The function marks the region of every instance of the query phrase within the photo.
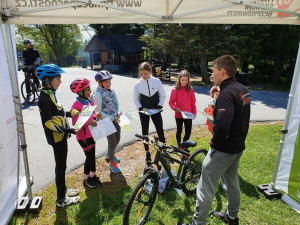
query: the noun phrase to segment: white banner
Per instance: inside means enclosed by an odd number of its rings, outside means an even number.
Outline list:
[[[1,7],[5,13],[9,14],[9,22],[12,24],[60,24],[106,23],[180,23],[233,24],[300,24],[299,17],[300,0],[246,0],[242,1],[238,0],[185,0],[181,1],[177,0],[80,0],[1,0]]]
[[[299,162],[300,158],[300,47],[299,47],[297,60],[294,73],[291,91],[286,118],[286,123],[284,129],[288,131],[287,133],[283,135],[281,142],[281,154],[277,160],[279,161],[278,171],[275,178],[275,187],[282,190],[287,193],[298,203],[298,208],[300,208],[300,166]]]
[[[0,103],[1,107],[0,114],[0,224],[7,224],[11,216],[14,212],[16,206],[17,196],[17,182],[18,160],[18,141],[16,121],[14,105],[13,99],[10,79],[9,75],[6,55],[4,46],[6,46],[4,33],[4,26],[1,24],[0,49]]]

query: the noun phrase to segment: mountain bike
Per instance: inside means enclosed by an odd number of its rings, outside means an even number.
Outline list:
[[[21,92],[23,99],[29,104],[33,104],[31,103],[35,102],[36,98],[38,98],[40,93],[39,94],[40,83],[35,83],[34,78],[36,76],[35,71],[35,66],[23,66],[22,69],[24,71],[25,79],[22,83],[21,86]],[[26,90],[26,83],[27,85],[28,90]]]
[[[198,144],[194,141],[189,140],[181,143],[183,150],[173,145],[169,146],[163,143],[159,142],[157,137],[151,139],[144,135],[144,136],[136,134],[135,136],[141,139],[144,143],[153,147],[156,153],[153,161],[146,161],[146,164],[143,176],[136,185],[133,190],[126,205],[123,217],[123,225],[129,225],[136,224],[141,225],[146,223],[154,204],[158,193],[159,181],[159,174],[162,168],[165,170],[168,177],[168,186],[180,189],[187,195],[190,196],[195,194],[197,185],[201,175],[202,163],[207,153],[207,149],[198,149],[191,153],[187,148],[194,147]],[[170,165],[170,163],[178,166],[177,173],[173,175]],[[179,160],[178,157],[174,158],[175,155],[179,156]]]

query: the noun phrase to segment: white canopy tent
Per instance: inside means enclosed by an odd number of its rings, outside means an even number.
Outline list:
[[[5,63],[8,68],[13,98],[10,99],[10,103],[14,105],[17,124],[18,138],[23,153],[29,198],[32,199],[29,176],[29,172],[27,160],[26,145],[22,116],[22,111],[20,102],[17,78],[16,60],[14,48],[15,43],[12,34],[11,24],[56,24],[113,23],[191,23],[214,24],[279,24],[300,25],[300,0],[247,0],[243,1],[233,0],[123,0],[9,0],[0,0],[0,4],[2,43],[5,47],[5,55],[8,60]],[[285,176],[284,181],[289,180],[289,174],[285,174],[291,170],[291,163],[294,154],[289,154],[289,157],[285,157],[283,163],[280,156],[285,152],[289,152],[300,151],[300,149],[295,148],[291,149],[290,145],[284,145],[285,137],[288,133],[283,133],[277,164],[275,170],[273,182],[274,188],[277,188],[277,174],[282,178],[282,173],[279,171],[284,171]],[[291,90],[284,130],[289,130],[290,122],[290,117],[293,112],[300,116],[300,109],[292,110],[297,83],[299,75],[300,59],[298,54],[293,83]],[[299,126],[300,122],[299,116],[293,117],[293,127]],[[281,182],[279,187],[287,192],[287,183]],[[294,147],[296,137],[292,134],[291,142]],[[0,221],[8,221],[1,217],[3,209],[0,207]],[[299,203],[300,201],[300,189],[298,199],[294,199]],[[0,141],[0,158],[2,153],[1,150],[1,138]],[[1,193],[0,187],[0,196],[8,193]],[[0,79],[3,74],[0,70]]]

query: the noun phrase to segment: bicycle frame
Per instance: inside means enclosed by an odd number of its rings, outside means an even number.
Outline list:
[[[165,170],[170,180],[172,186],[177,188],[181,189],[182,185],[185,184],[186,181],[182,182],[180,182],[181,173],[183,166],[193,167],[191,166],[193,165],[189,165],[184,162],[187,161],[182,158],[181,157],[181,161],[172,157],[168,155],[163,154],[161,148],[160,150],[156,149],[156,153],[154,161],[150,164],[155,164],[157,167],[159,172],[161,168],[160,164],[159,166],[159,161],[162,165],[162,166]],[[176,175],[176,179],[173,175],[166,159],[168,159],[179,164],[179,167]],[[187,151],[187,155],[189,156],[189,154]]]

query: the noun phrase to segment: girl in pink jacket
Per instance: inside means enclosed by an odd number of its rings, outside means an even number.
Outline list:
[[[187,119],[183,118],[184,112],[192,113],[195,117],[197,113],[196,108],[196,101],[194,91],[190,83],[190,73],[186,70],[182,70],[179,75],[177,82],[173,90],[172,90],[169,102],[170,107],[175,111],[175,118],[177,127],[176,138],[179,147],[180,147],[182,130],[183,124],[184,123],[185,130],[185,134],[183,140],[185,141],[189,140],[191,134],[192,124],[192,119]]]
[[[77,140],[83,149],[86,156],[86,159],[84,165],[84,177],[83,184],[91,188],[95,188],[101,186],[101,183],[99,179],[95,174],[96,170],[95,153],[95,142],[89,129],[88,125],[97,126],[97,122],[95,120],[97,116],[93,113],[86,123],[82,127],[76,134]],[[72,92],[78,94],[78,96],[73,104],[72,108],[80,112],[81,112],[84,106],[91,106],[89,99],[91,92],[90,85],[90,81],[84,78],[78,78],[71,83],[70,87]],[[72,117],[72,122],[73,126],[74,126],[79,116],[74,116],[76,117]]]

